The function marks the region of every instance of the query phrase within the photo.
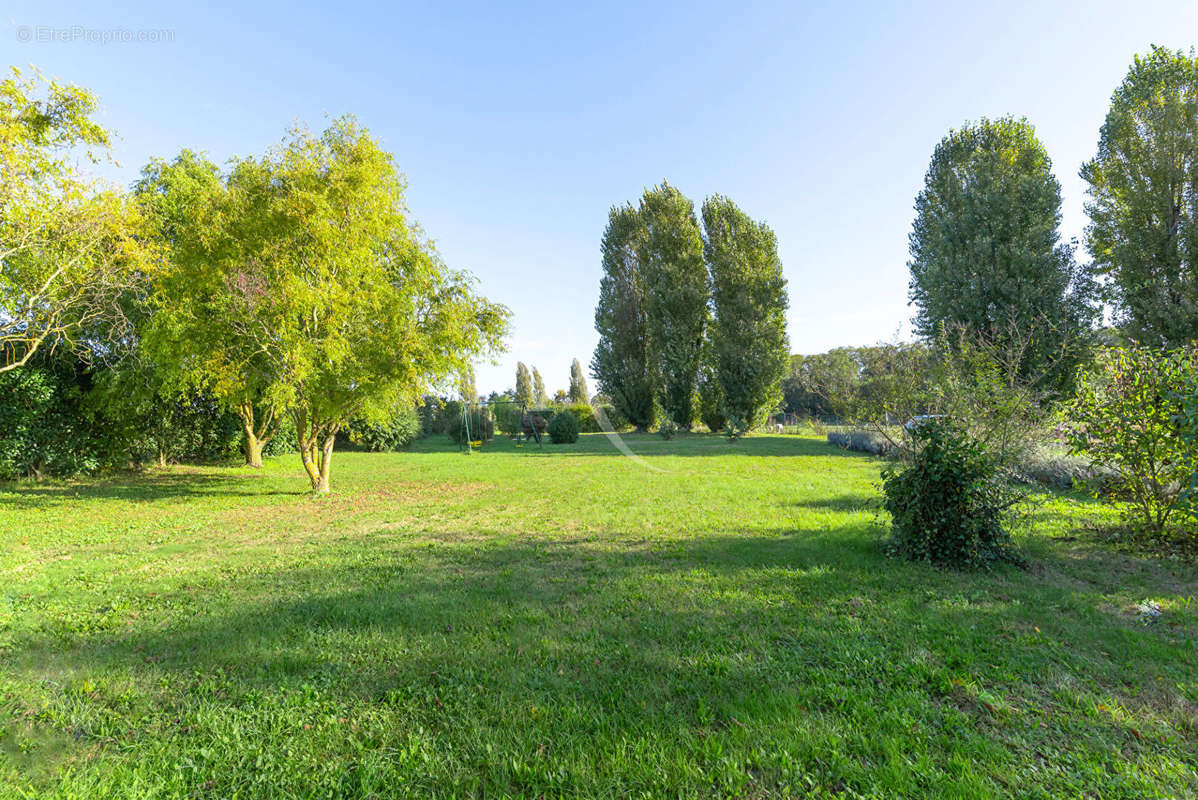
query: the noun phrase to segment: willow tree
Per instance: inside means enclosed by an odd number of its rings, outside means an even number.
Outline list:
[[[1155,46],[1147,56],[1136,58],[1123,83],[1116,89],[1101,132],[1096,157],[1081,168],[1081,177],[1088,182],[1090,224],[1085,241],[1099,273],[1108,277],[1114,306],[1134,337],[1150,345],[1172,347],[1185,345],[1198,337],[1198,57]]]
[[[786,283],[777,249],[776,236],[768,226],[754,221],[727,198],[717,195],[705,201],[702,210],[705,235],[705,254],[711,276],[713,317],[709,337],[720,408],[731,436],[737,436],[748,430],[781,399],[781,381],[785,375],[789,358],[785,316],[787,305]]]
[[[917,307],[916,332],[930,338],[943,326],[968,330],[970,334],[1019,351],[1013,370],[1019,380],[1059,383],[1073,373],[1072,357],[1085,340],[1093,313],[1090,282],[1074,261],[1072,248],[1059,241],[1061,195],[1047,152],[1027,121],[1008,117],[971,124],[950,132],[937,146],[916,203],[916,217],[910,237],[910,301]]]
[[[142,331],[142,357],[154,363],[166,391],[184,392],[197,390],[212,394],[236,414],[242,423],[244,456],[248,466],[261,468],[263,448],[271,441],[285,415],[290,393],[283,381],[283,367],[262,340],[261,327],[269,325],[267,295],[271,272],[280,269],[279,231],[267,214],[269,177],[255,161],[239,162],[228,176],[209,160],[186,149],[171,161],[152,160],[135,186],[135,193],[167,258],[155,272],[149,306],[152,314]]]
[[[657,377],[657,402],[667,416],[682,428],[689,428],[696,416],[696,390],[710,295],[708,274],[703,257],[703,241],[692,202],[673,186],[665,183],[644,193],[639,207],[645,233],[640,245],[640,257],[646,288],[649,348]]]
[[[609,397],[618,413],[643,432],[654,422],[654,378],[648,345],[648,321],[645,282],[639,254],[644,233],[641,216],[633,206],[626,204],[611,208],[601,244],[603,274],[600,285],[600,295],[595,314],[595,326],[599,334],[599,341],[591,361],[591,372],[598,382],[600,391]]]
[[[236,335],[253,338],[283,378],[302,462],[315,493],[328,493],[335,435],[350,419],[380,420],[400,402],[411,400],[457,375],[478,356],[498,351],[507,328],[508,310],[476,294],[472,276],[447,268],[410,218],[404,203],[404,180],[391,158],[353,118],[340,118],[319,135],[297,128],[268,156],[239,164],[240,186],[251,195],[258,214],[255,223],[272,232],[263,242],[268,245],[236,288],[247,306]]]
[[[127,297],[141,291],[148,255],[138,208],[122,194],[90,176],[80,163],[97,163],[108,157],[109,133],[93,119],[98,101],[93,93],[78,87],[45,80],[37,73],[28,76],[15,69],[0,84],[0,373],[22,367],[42,348],[69,347],[82,354],[106,354],[128,338]]]

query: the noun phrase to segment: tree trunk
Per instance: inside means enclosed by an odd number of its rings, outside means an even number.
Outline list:
[[[335,433],[328,433],[325,437],[319,455],[319,462],[318,479],[317,483],[314,487],[314,493],[319,494],[326,494],[330,493],[329,477],[335,437]]]
[[[244,442],[244,448],[246,461],[246,465],[253,468],[261,468],[263,464],[262,456],[263,442],[259,440],[251,426],[244,426],[245,437]]]

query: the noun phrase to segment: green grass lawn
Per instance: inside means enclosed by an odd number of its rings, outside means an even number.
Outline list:
[[[717,437],[626,437],[644,463],[622,457],[599,435],[540,451],[499,440],[468,457],[433,439],[404,454],[338,453],[333,464],[334,496],[312,499],[296,456],[271,460],[265,469],[179,467],[135,477],[0,487],[0,797],[72,798],[593,797],[1192,797],[1198,794],[1198,574],[1195,565],[1116,552],[1088,533],[1104,509],[1080,498],[1046,497],[1019,538],[1032,569],[961,575],[885,558],[874,519],[879,462],[799,437],[755,437],[733,445]],[[1154,626],[1140,623],[1135,606],[1157,600],[1164,612]]]

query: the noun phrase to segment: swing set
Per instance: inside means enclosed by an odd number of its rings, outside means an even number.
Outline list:
[[[548,422],[542,416],[530,413],[526,403],[513,400],[497,400],[491,401],[461,402],[461,434],[459,442],[464,453],[469,455],[482,446],[486,438],[485,429],[484,414],[490,417],[493,425],[496,420],[495,407],[519,407],[519,428],[515,433],[503,431],[512,437],[516,447],[522,447],[530,440],[535,441],[539,449],[543,449],[543,436]]]

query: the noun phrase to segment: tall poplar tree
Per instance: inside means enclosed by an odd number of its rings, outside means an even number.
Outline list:
[[[571,363],[569,387],[567,395],[569,402],[576,404],[583,404],[589,402],[589,394],[585,377],[583,373],[581,365],[578,359],[573,359]]]
[[[1198,57],[1156,46],[1145,57],[1136,57],[1123,83],[1116,89],[1101,132],[1096,157],[1081,168],[1081,177],[1089,183],[1087,210],[1091,219],[1085,239],[1098,273],[1109,277],[1110,298],[1121,321],[1136,339],[1153,346],[1180,346],[1198,338]]]
[[[514,399],[522,405],[530,407],[534,405],[534,395],[531,376],[528,367],[522,362],[517,362],[515,394]]]
[[[600,391],[609,397],[618,412],[640,431],[646,430],[654,422],[654,377],[648,349],[648,314],[644,275],[639,255],[644,232],[641,216],[633,206],[626,204],[611,208],[601,245],[603,273],[595,319],[599,340],[591,361],[591,373],[598,382]]]
[[[642,195],[640,212],[644,233],[638,249],[646,300],[648,344],[653,373],[656,377],[656,399],[663,412],[680,427],[689,428],[696,416],[696,389],[705,328],[708,320],[709,280],[703,257],[703,241],[692,202],[673,186],[665,182]]]
[[[705,237],[705,254],[711,278],[713,315],[709,336],[712,362],[718,387],[719,402],[730,436],[746,432],[778,403],[789,359],[786,325],[787,293],[775,234],[767,225],[753,221],[728,198],[718,195],[708,198],[702,209]]]
[[[910,301],[918,308],[914,321],[917,334],[931,338],[941,325],[965,329],[973,336],[984,337],[1000,349],[1018,348],[1013,378],[1059,384],[1072,375],[1075,354],[1084,347],[1093,317],[1092,284],[1075,263],[1072,248],[1059,242],[1060,187],[1051,170],[1051,162],[1033,127],[1024,120],[1006,117],[996,120],[985,119],[950,132],[936,148],[916,203],[916,217],[910,237]]]
[[[548,401],[548,397],[543,380],[538,370],[535,366],[532,368],[533,390],[534,403],[538,406],[545,406]]]

